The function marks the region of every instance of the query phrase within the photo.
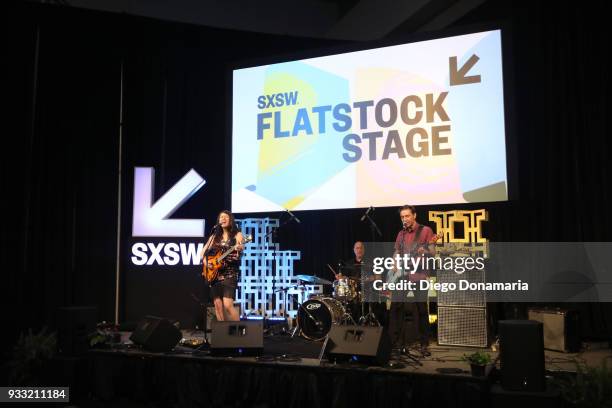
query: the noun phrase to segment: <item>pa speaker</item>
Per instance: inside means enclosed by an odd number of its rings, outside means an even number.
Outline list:
[[[96,331],[97,311],[97,307],[76,306],[74,307],[61,307],[58,311],[58,346],[60,353],[68,355],[80,354],[86,352],[89,348],[89,336]]]
[[[389,361],[391,350],[391,341],[386,330],[382,327],[377,327],[346,325],[344,326],[332,325],[329,335],[326,349],[326,353],[330,361],[345,361],[349,360],[374,365],[384,365]]]
[[[580,348],[580,337],[578,333],[579,328],[578,315],[576,311],[556,309],[529,309],[528,313],[529,319],[541,322],[543,325],[543,333],[544,349],[566,352],[577,352]]]
[[[263,351],[263,320],[255,321],[212,321],[212,327],[210,351],[211,355],[227,355],[225,356],[234,355],[238,356],[243,355],[260,355]]]
[[[155,352],[164,352],[169,351],[175,347],[182,337],[180,330],[168,320],[163,318],[152,316],[147,316],[139,322],[136,328],[130,337],[131,341],[136,344],[142,345],[144,349]]]
[[[540,322],[529,320],[500,320],[499,325],[502,386],[505,390],[540,392],[545,390],[545,375],[543,335],[543,326]]]

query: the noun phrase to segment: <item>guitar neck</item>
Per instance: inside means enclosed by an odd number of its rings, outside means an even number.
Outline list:
[[[220,261],[224,259],[226,257],[238,247],[238,244],[233,246],[221,255],[218,259]]]
[[[220,261],[222,260],[235,250],[241,245],[247,244],[248,243],[252,241],[252,237],[251,235],[247,235],[242,243],[237,243],[237,244],[233,246],[221,255],[218,259]]]

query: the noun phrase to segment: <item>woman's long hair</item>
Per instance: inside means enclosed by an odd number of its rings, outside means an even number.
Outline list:
[[[218,221],[221,214],[225,214],[229,216],[230,225],[229,238],[230,239],[234,238],[239,231],[238,227],[235,221],[233,214],[228,210],[223,210],[218,214],[217,221]],[[221,240],[223,235],[223,228],[219,227],[215,230],[213,242],[218,244]]]

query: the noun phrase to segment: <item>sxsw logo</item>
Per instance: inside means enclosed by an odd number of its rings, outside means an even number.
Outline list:
[[[193,168],[188,172],[160,198],[154,203],[154,167],[136,167],[134,174],[134,197],[133,204],[132,237],[204,237],[205,225],[205,219],[174,219],[170,218],[178,209],[184,203],[200,189],[206,182]],[[131,260],[134,265],[176,265],[180,263],[184,265],[194,265],[199,264],[198,256],[203,244],[166,242],[137,242],[132,245],[132,253]]]
[[[134,192],[132,237],[204,237],[205,223],[204,219],[168,219],[172,214],[185,202],[199,190],[206,182],[193,168],[186,174],[158,200],[153,204],[154,188],[154,167],[136,167],[134,177]]]

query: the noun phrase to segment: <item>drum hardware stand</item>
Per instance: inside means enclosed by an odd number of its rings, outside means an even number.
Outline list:
[[[274,291],[274,293],[280,292],[284,292],[284,308],[283,312],[286,319],[288,318],[287,309],[288,296],[287,292],[292,289],[300,288],[303,297],[304,288],[304,284],[300,281],[298,284],[279,289]],[[297,323],[295,327],[291,332],[291,338],[295,337],[298,327]],[[304,309],[309,316],[314,319],[310,313]],[[300,302],[298,309],[302,307]],[[296,323],[297,321],[297,314],[296,316]]]
[[[302,299],[305,290],[305,286],[303,282],[299,282],[298,284],[291,287],[283,288],[278,290],[278,292],[285,291],[285,313],[286,315],[287,299],[287,291],[290,289],[297,288],[299,287],[302,293]],[[308,315],[310,319],[314,321],[316,325],[318,322],[316,318],[305,308],[298,301],[298,313],[301,308]],[[296,315],[296,325],[293,330],[291,334],[291,338],[295,337],[299,330],[301,333],[301,329],[299,325],[299,321],[297,318],[297,312]]]
[[[329,334],[327,334],[324,341],[318,357],[319,363],[320,365],[325,353],[325,352],[329,339]]]
[[[372,310],[372,302],[368,302],[368,314],[365,313],[365,305],[367,297],[365,291],[366,291],[365,286],[366,280],[362,278],[362,293],[360,294],[361,298],[361,316],[359,319],[359,325],[366,326],[372,326],[377,327],[381,326],[381,325],[375,314]]]
[[[368,314],[364,315],[365,310],[364,309],[364,303],[366,303],[362,301],[362,315],[359,320],[359,325],[366,326],[381,326],[380,322],[378,320],[372,310],[371,303],[368,304]]]
[[[340,319],[340,324],[348,325],[347,324],[357,325],[355,321],[349,312],[350,308],[349,307],[350,301],[342,300],[341,301],[344,311],[344,312]],[[328,263],[327,266],[332,272],[336,278],[343,273],[342,268],[344,267],[344,263],[340,260],[337,265],[338,269],[337,273]],[[362,315],[363,313],[363,304],[362,306]],[[335,298],[335,292],[334,296]],[[335,287],[334,290],[335,291]]]
[[[348,311],[348,303],[344,305],[344,312],[341,318],[340,319],[340,324],[343,325],[357,325],[355,321],[351,315]]]
[[[344,325],[357,325],[355,321],[349,312],[350,308],[349,307],[350,301],[341,301],[344,311],[343,315],[341,316],[339,324]],[[342,268],[344,267],[344,263],[340,260],[338,263],[338,274],[342,274]],[[329,268],[333,271],[331,267]]]
[[[301,328],[299,327],[299,323],[296,323],[296,325],[293,329],[290,338],[294,338],[299,330],[301,334]]]

